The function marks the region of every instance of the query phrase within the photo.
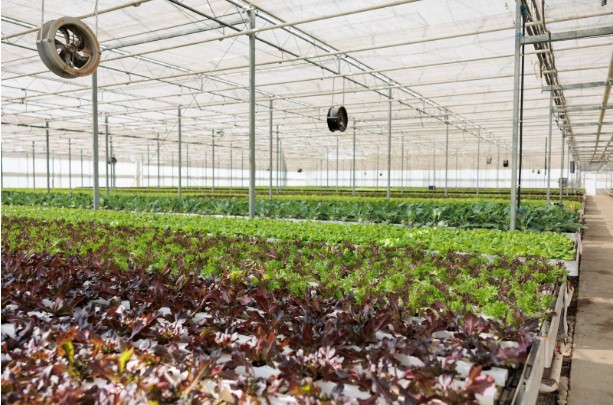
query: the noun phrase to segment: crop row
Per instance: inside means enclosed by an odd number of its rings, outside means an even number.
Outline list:
[[[438,299],[425,309],[406,299],[412,294],[431,294],[425,290],[389,292],[384,300],[368,295],[358,301],[350,293],[338,299],[313,286],[305,294],[288,289],[282,284],[271,287],[264,276],[259,281],[228,276],[205,277],[184,267],[173,271],[149,271],[145,265],[133,261],[127,271],[110,258],[90,252],[77,256],[11,252],[12,245],[2,245],[2,400],[8,402],[114,402],[201,403],[207,401],[292,401],[334,400],[340,403],[355,399],[427,403],[468,403],[504,384],[484,368],[514,373],[534,340],[543,312],[532,317],[518,309],[497,319],[480,317],[464,308],[454,312]],[[498,262],[490,268],[456,257],[461,262],[444,270],[451,274],[464,268],[493,273],[483,279],[477,274],[459,274],[456,279],[478,277],[482,283],[515,282],[517,291],[533,282],[539,292],[535,300],[548,308],[558,276],[547,263]],[[270,245],[270,255],[280,254],[288,245]],[[329,255],[353,253],[348,246],[330,251]],[[501,300],[513,295],[504,290],[492,292]]]
[[[263,219],[225,218],[208,217],[189,215],[166,215],[98,210],[66,209],[61,208],[14,206],[3,206],[2,215],[6,217],[27,217],[43,221],[61,220],[74,224],[91,221],[90,226],[93,229],[102,224],[108,224],[112,226],[130,226],[229,236],[244,236],[285,241],[325,242],[332,245],[346,243],[362,245],[371,244],[382,246],[400,247],[411,246],[429,250],[515,256],[540,256],[553,259],[570,260],[574,259],[574,242],[565,235],[551,232],[506,231],[478,229],[423,228],[413,229],[392,225],[346,224],[300,221],[283,221]],[[40,237],[36,233],[31,238]]]
[[[91,222],[68,223],[62,220],[40,220],[28,218],[9,217],[3,218],[2,245],[4,249],[21,252],[46,252],[82,256],[90,252],[124,269],[143,267],[160,271],[195,271],[207,276],[227,274],[234,280],[254,280],[257,284],[265,283],[272,288],[285,287],[297,294],[305,293],[315,284],[322,295],[339,297],[348,293],[360,300],[369,295],[384,297],[390,293],[397,294],[414,308],[427,307],[439,299],[455,311],[467,307],[473,311],[500,318],[512,313],[515,307],[530,315],[542,314],[550,305],[550,297],[541,290],[542,285],[552,286],[564,278],[565,271],[536,258],[523,262],[507,258],[493,260],[474,255],[446,254],[428,254],[415,247],[395,248],[372,245],[359,246],[348,243],[332,246],[322,243],[294,241],[273,242],[247,237],[223,237],[194,232],[187,233],[161,229],[98,224]]]
[[[346,202],[294,200],[284,201],[260,201],[256,205],[256,215],[260,217],[383,223],[392,224],[403,224],[413,227],[433,227],[480,228],[507,230],[509,226],[509,205],[504,202],[481,201],[444,203],[427,201],[406,203],[401,201],[363,202],[350,201]],[[123,210],[145,212],[173,212],[215,215],[245,216],[248,212],[248,202],[244,200],[196,198],[192,197],[187,198],[118,194],[102,198],[102,207],[111,210]],[[518,229],[538,231],[573,232],[581,229],[578,212],[557,206],[540,206],[531,204],[523,206],[518,213],[516,225]],[[91,195],[74,193],[32,193],[11,191],[2,193],[2,205],[39,205],[74,208],[92,208]]]

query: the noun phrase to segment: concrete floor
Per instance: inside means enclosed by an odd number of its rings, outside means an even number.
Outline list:
[[[584,234],[583,245],[583,254],[580,269],[580,278],[578,294],[578,305],[575,328],[568,405],[609,405],[613,404],[613,198],[605,194],[599,194],[595,196],[588,197],[585,215],[587,228]]]

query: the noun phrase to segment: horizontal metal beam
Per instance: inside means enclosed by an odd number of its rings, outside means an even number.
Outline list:
[[[557,108],[552,111],[555,113],[575,112],[588,111],[599,111],[604,110],[613,109],[613,106],[608,106],[610,105],[604,106],[599,105],[597,106],[583,106],[571,107]]]
[[[585,38],[613,35],[613,26],[604,26],[606,27],[593,28],[553,33],[524,37],[520,40],[522,44],[535,44],[540,43],[561,41]]]
[[[581,83],[577,83],[565,85],[561,85],[543,86],[541,91],[550,91],[569,90],[589,88],[598,87],[603,87],[609,85],[613,85],[613,79],[608,81],[601,81]]]

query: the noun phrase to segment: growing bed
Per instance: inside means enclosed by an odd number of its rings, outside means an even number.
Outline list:
[[[523,261],[509,256],[492,260],[478,254],[426,253],[422,247],[349,240],[341,242],[280,239],[273,242],[247,235],[212,235],[198,226],[213,226],[212,219],[200,218],[161,222],[147,216],[113,212],[97,213],[97,223],[86,211],[5,207],[3,214],[2,294],[3,400],[29,402],[50,398],[51,402],[123,400],[189,403],[222,400],[231,402],[265,400],[280,403],[319,400],[382,402],[398,401],[459,403],[504,401],[524,391],[525,364],[545,356],[531,349],[540,347],[539,334],[546,333],[566,277],[565,270],[538,257]]]

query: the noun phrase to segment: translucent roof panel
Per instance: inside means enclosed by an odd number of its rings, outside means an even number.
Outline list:
[[[183,141],[189,144],[194,157],[204,159],[214,142],[221,147],[247,150],[249,127],[249,66],[248,9],[256,9],[256,147],[259,161],[267,157],[271,127],[282,143],[289,168],[302,167],[339,145],[341,157],[351,158],[353,131],[355,127],[358,158],[369,164],[387,149],[387,133],[391,130],[393,167],[399,167],[401,150],[418,164],[428,165],[423,156],[444,152],[447,129],[452,153],[471,157],[481,152],[510,154],[513,129],[515,3],[485,0],[357,1],[190,0],[100,0],[96,3],[56,0],[42,11],[40,2],[5,0],[2,5],[2,151],[19,153],[34,146],[43,150],[47,122],[54,140],[52,148],[62,154],[67,138],[91,155],[92,113],[92,78],[62,79],[47,70],[36,51],[37,29],[42,22],[65,16],[79,17],[96,32],[103,54],[97,73],[99,132],[111,134],[117,155],[141,156],[162,142],[163,159],[171,159],[177,149],[179,108]],[[526,1],[527,38],[542,33],[579,32],[579,39],[524,45],[523,148],[532,165],[542,165],[545,141],[549,133],[550,85],[554,84],[553,163],[559,164],[563,133],[574,157],[586,167],[598,168],[613,159],[613,123],[608,96],[613,75],[613,38],[608,30],[613,26],[613,5],[598,1],[554,0],[540,1]],[[326,115],[330,106],[343,104],[350,113],[350,130],[332,134],[327,130]]]

